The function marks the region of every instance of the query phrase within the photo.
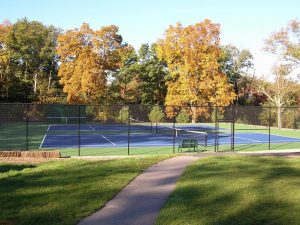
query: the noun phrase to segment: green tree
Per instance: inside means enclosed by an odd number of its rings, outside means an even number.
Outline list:
[[[36,21],[29,21],[25,18],[16,22],[11,28],[5,39],[5,45],[10,57],[11,64],[14,65],[14,73],[21,81],[32,86],[32,93],[38,98],[40,93],[45,92],[50,92],[56,79],[57,65],[57,58],[55,54],[56,43],[56,39],[59,32],[57,29],[52,26],[45,26],[41,23]]]
[[[151,47],[147,44],[143,44],[139,50],[138,58],[139,62],[139,70],[140,84],[139,88],[141,95],[141,103],[145,105],[156,105],[154,104],[163,105],[165,102],[165,98],[167,93],[167,89],[166,82],[169,76],[167,66],[164,61],[158,59],[156,49],[156,44],[153,44]]]
[[[113,74],[111,78],[112,80],[107,98],[110,102],[114,102],[120,104],[136,103],[140,103],[140,94],[138,89],[140,81],[139,80],[139,68],[137,62],[137,56],[135,50],[130,46],[128,46],[128,50],[122,54],[122,61],[120,69]]]
[[[253,70],[253,57],[249,50],[240,50],[236,47],[232,45],[225,45],[227,46],[222,46],[222,54],[219,60],[222,71],[229,77],[229,80],[233,82],[239,79],[241,76],[249,74],[250,70]]]
[[[154,106],[152,110],[151,111],[148,116],[149,116],[149,119],[152,123],[156,123],[163,122],[163,120],[165,116],[162,110],[159,106]]]
[[[222,52],[221,56],[219,60],[222,72],[226,74],[229,79],[229,81],[233,86],[235,91],[236,97],[239,103],[240,104],[244,104],[249,101],[249,100],[255,81],[254,71],[253,57],[249,50],[240,50],[236,47],[232,45],[222,46]]]

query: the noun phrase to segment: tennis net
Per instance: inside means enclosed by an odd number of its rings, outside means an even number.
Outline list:
[[[47,122],[50,124],[73,124],[82,123],[86,122],[86,117],[82,117],[68,116],[51,116],[47,117]]]
[[[186,139],[196,139],[200,145],[207,146],[208,140],[208,134],[207,132],[192,130],[180,128],[177,128],[173,126],[169,126],[168,124],[163,125],[161,124],[156,124],[156,133],[161,135],[165,135],[167,134],[172,135],[176,138],[175,139],[181,140]]]
[[[143,121],[136,119],[130,118],[130,127],[133,129],[138,129],[139,131],[143,131],[143,130],[145,131],[152,132],[153,126],[152,122]]]

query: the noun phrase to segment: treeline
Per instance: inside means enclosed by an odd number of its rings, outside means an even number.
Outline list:
[[[185,27],[178,23],[174,26],[167,28],[163,38],[152,44],[144,44],[137,50],[124,40],[117,26],[113,25],[102,27],[97,30],[92,30],[86,22],[78,29],[63,31],[53,26],[46,26],[36,21],[30,21],[25,18],[20,20],[13,24],[7,21],[0,24],[0,102],[71,103],[102,104],[105,105],[130,104],[186,106],[190,107],[190,115],[196,116],[204,113],[195,111],[197,105],[228,105],[234,102],[250,105],[259,105],[274,102],[278,94],[275,90],[279,82],[294,88],[284,88],[289,90],[282,99],[282,106],[299,104],[299,86],[296,82],[285,77],[292,71],[299,62],[299,46],[282,53],[282,41],[274,33],[267,41],[265,50],[285,57],[284,61],[294,61],[293,65],[286,63],[280,63],[274,70],[274,74],[280,74],[278,80],[273,83],[257,78],[254,74],[253,55],[247,50],[240,50],[233,46],[220,46],[220,25],[207,20]],[[296,35],[299,30],[299,22],[293,21],[287,31]],[[166,112],[171,117],[173,112]]]

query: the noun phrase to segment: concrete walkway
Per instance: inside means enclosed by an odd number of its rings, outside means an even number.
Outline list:
[[[158,215],[161,208],[164,204],[170,194],[175,189],[176,182],[187,166],[199,158],[196,156],[179,156],[162,161],[155,165],[149,168],[137,177],[123,189],[101,209],[81,221],[78,225],[153,225]]]

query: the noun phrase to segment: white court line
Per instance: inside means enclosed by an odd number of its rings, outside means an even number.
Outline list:
[[[47,135],[48,134],[45,134],[41,143],[39,147],[39,149],[41,149]]]
[[[50,129],[51,125],[48,125],[47,133]]]
[[[101,135],[102,137],[113,145],[115,146],[116,144],[111,141],[103,135]]]
[[[257,142],[261,143],[264,141],[260,141],[255,139],[252,139],[244,138],[236,136],[234,138],[244,139],[245,140]]]
[[[89,126],[90,129],[94,131],[97,131],[91,126]]]

